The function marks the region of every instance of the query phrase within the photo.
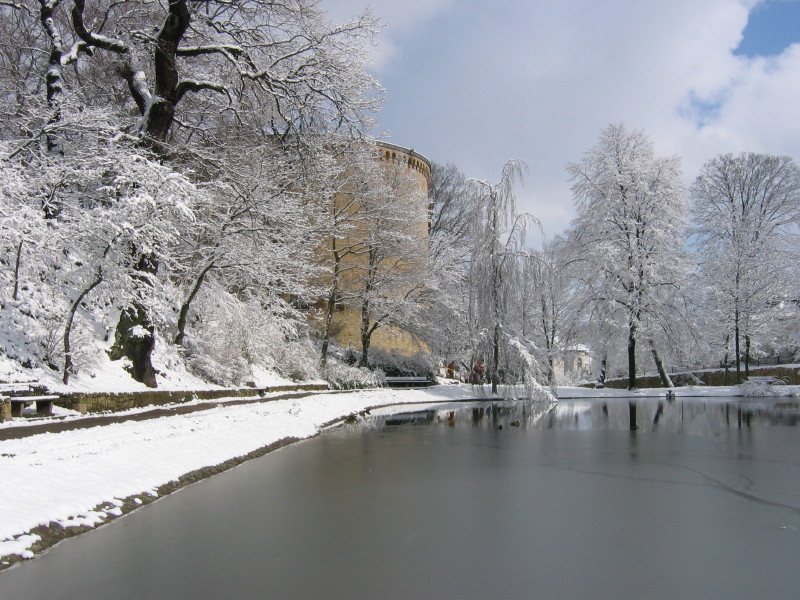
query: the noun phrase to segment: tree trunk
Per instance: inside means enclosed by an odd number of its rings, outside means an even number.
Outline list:
[[[750,362],[751,354],[750,356],[751,346],[751,340],[750,336],[746,334],[745,337],[745,354],[744,363],[745,373],[745,377],[749,377],[749,370]]]
[[[497,394],[497,372],[499,365],[500,321],[500,294],[501,278],[499,262],[499,212],[498,199],[495,193],[492,192],[490,208],[491,246],[490,258],[492,273],[491,292],[493,327],[492,362],[491,368],[492,372],[491,390],[493,394]]]
[[[153,388],[157,387],[155,368],[152,364],[152,354],[155,344],[155,328],[150,319],[144,306],[139,301],[135,301],[122,311],[115,333],[115,342],[109,352],[109,357],[113,360],[128,358],[130,363],[127,369],[135,380]],[[139,273],[155,274],[159,265],[148,255],[141,257],[135,268]],[[149,285],[144,275],[140,275],[141,285]]]
[[[608,359],[608,355],[607,350],[604,346],[603,352],[600,363],[600,370],[597,381],[600,387],[604,387],[607,375]]]
[[[14,280],[12,298],[14,301],[18,301],[19,281],[19,276],[21,260],[21,256],[24,240],[22,240],[18,243],[15,261],[14,276]]]
[[[648,341],[651,352],[663,387],[673,388],[674,385],[670,377],[658,352],[653,339],[649,337]]]
[[[71,349],[71,341],[70,337],[75,315],[83,300],[86,296],[102,282],[102,275],[98,274],[97,278],[86,288],[82,291],[72,304],[68,314],[63,336],[63,341],[64,363],[62,379],[63,383],[67,385],[69,381],[69,377],[74,367]]]
[[[153,367],[151,357],[155,344],[154,327],[149,321],[144,308],[140,303],[136,302],[122,311],[115,334],[115,341],[109,353],[110,359],[115,360],[128,357],[130,363],[126,368],[134,379],[152,388],[157,387],[155,367]]]
[[[496,323],[494,328],[493,343],[492,371],[491,384],[491,390],[493,394],[497,394],[498,388],[499,354],[500,338],[500,328],[499,323]]]
[[[179,80],[176,58],[178,47],[188,28],[190,21],[190,16],[186,0],[169,0],[169,12],[157,37],[154,55],[155,95],[145,115],[144,132],[149,142],[159,154],[165,154],[166,150],[163,144],[173,123],[176,105],[180,99],[177,91]]]
[[[736,384],[742,384],[741,361],[740,339],[739,316],[738,309],[735,314],[734,338],[734,350],[736,365]]]
[[[629,377],[628,390],[637,390],[636,365],[636,349],[637,327],[636,323],[631,319],[629,326],[628,346],[627,350],[628,356],[628,365]]]
[[[334,238],[332,242],[332,246],[334,258],[333,273],[329,295],[327,301],[327,306],[322,336],[322,344],[320,354],[320,368],[325,368],[327,361],[336,303],[338,299],[338,294],[341,265],[341,258],[337,251],[336,239]]]
[[[56,21],[55,12],[61,0],[49,1],[39,0],[39,18],[43,28],[50,40],[51,46],[48,58],[48,65],[45,77],[46,98],[51,114],[48,125],[56,125],[61,121],[62,115],[63,88],[62,71],[62,60],[64,52],[63,41]],[[64,153],[62,136],[51,129],[46,136],[47,153],[63,155]]]
[[[540,296],[542,316],[541,320],[543,336],[544,335],[547,354],[547,365],[548,363],[547,380],[548,386],[555,386],[555,377],[553,355],[553,350],[555,343],[555,336],[548,325],[547,316],[548,311],[546,299],[544,295]]]
[[[369,301],[365,299],[362,303],[361,316],[360,337],[362,350],[360,360],[358,366],[360,367],[369,368],[368,355],[371,340],[371,331],[369,325]]]
[[[208,272],[214,267],[213,262],[204,268],[199,275],[188,297],[181,307],[177,323],[177,333],[173,343],[177,345],[181,345],[185,336],[185,330],[190,306],[200,289]]]
[[[322,335],[322,343],[320,353],[320,368],[324,368],[326,367],[332,328],[335,305],[337,299],[335,290],[332,288],[328,298]]]

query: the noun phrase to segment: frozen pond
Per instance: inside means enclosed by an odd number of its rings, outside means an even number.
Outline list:
[[[179,599],[260,598],[403,598],[800,598],[800,406],[792,401],[716,399],[666,401],[656,399],[563,401],[551,412],[523,404],[442,405],[392,416],[373,416],[271,454],[190,487],[89,534],[64,542],[36,559],[0,573],[0,597],[6,600],[45,598]]]

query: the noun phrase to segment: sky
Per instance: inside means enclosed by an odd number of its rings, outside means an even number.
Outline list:
[[[656,156],[681,156],[685,183],[689,185],[706,161],[719,154],[749,151],[790,156],[800,164],[800,0],[487,0],[322,0],[320,6],[338,23],[368,8],[385,23],[369,67],[387,92],[379,119],[383,139],[412,149],[438,164],[454,163],[466,176],[497,182],[506,161],[520,158],[530,169],[522,186],[517,187],[518,209],[540,218],[547,239],[565,230],[575,216],[567,163],[580,161],[608,125],[622,123],[630,130],[642,129],[654,144]]]

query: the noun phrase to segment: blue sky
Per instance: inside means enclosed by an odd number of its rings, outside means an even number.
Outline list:
[[[733,54],[751,57],[780,55],[790,44],[800,42],[800,0],[770,0],[755,7],[750,13],[747,25],[743,32],[743,39]]]
[[[548,238],[564,230],[575,215],[566,164],[580,160],[608,124],[622,122],[630,129],[643,129],[654,143],[657,155],[681,155],[686,184],[693,180],[705,161],[720,153],[750,151],[789,155],[800,163],[800,0],[492,0],[321,0],[333,20],[341,21],[369,6],[386,24],[373,55],[373,70],[387,92],[379,121],[390,142],[413,148],[435,162],[456,164],[467,176],[496,181],[507,159],[523,159],[530,168],[525,185],[517,190],[520,208],[540,218]]]

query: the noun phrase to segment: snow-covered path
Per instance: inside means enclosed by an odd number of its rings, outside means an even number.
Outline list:
[[[187,473],[240,457],[288,437],[305,438],[313,436],[326,424],[369,407],[420,402],[435,402],[476,397],[476,390],[470,386],[438,386],[426,389],[396,390],[383,389],[331,394],[322,393],[302,398],[253,404],[222,406],[194,413],[119,423],[55,433],[44,433],[0,442],[0,557],[18,555],[27,558],[33,556],[30,547],[41,539],[30,531],[38,526],[57,522],[63,526],[94,526],[122,513],[122,500],[133,498],[134,503],[142,502],[137,496],[158,495],[157,489]]]

